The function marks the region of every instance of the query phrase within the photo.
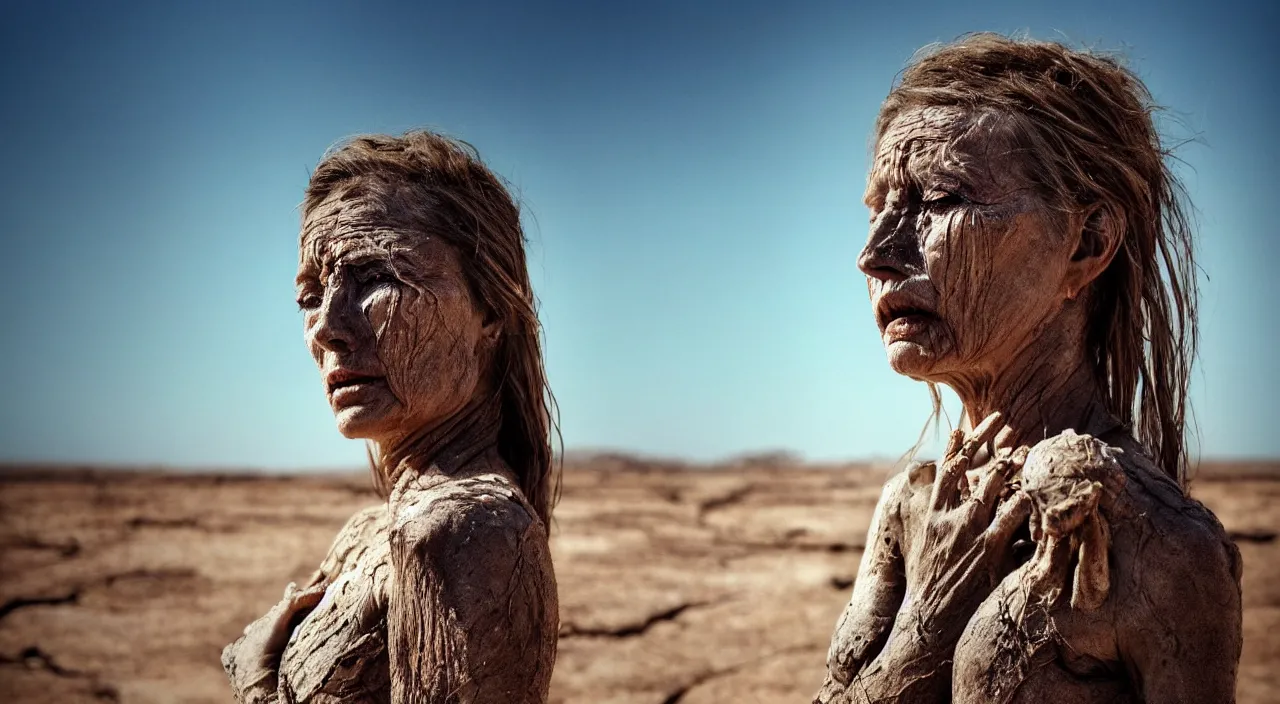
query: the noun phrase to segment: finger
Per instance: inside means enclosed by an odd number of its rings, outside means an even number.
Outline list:
[[[271,623],[271,629],[279,629],[295,618],[296,614],[300,611],[314,608],[322,599],[325,593],[325,586],[321,585],[304,590],[290,589],[286,590],[287,597],[276,604],[263,619]]]
[[[1073,608],[1086,611],[1093,611],[1100,607],[1107,597],[1110,589],[1110,572],[1108,560],[1109,532],[1106,522],[1099,514],[1094,513],[1087,519],[1082,532],[1071,602]]]
[[[1030,588],[1049,601],[1054,601],[1066,587],[1072,553],[1070,536],[1058,536],[1048,533],[1042,547],[1033,559],[1036,564],[1028,573],[1032,578]]]
[[[323,583],[327,580],[327,576],[323,570],[317,569],[308,580],[306,586],[308,589]]]
[[[1002,554],[1009,549],[1014,535],[1031,514],[1032,504],[1030,497],[1020,492],[1002,504],[996,512],[995,518],[987,529],[987,545],[998,554]]]
[[[982,421],[969,435],[962,446],[961,453],[971,461],[978,450],[992,440],[1001,428],[1002,415],[998,412],[994,412]]]
[[[962,489],[961,498],[966,500],[972,497],[979,497],[984,477],[983,472],[979,470],[971,469],[965,473],[964,480],[961,484]]]
[[[935,510],[942,510],[955,506],[960,501],[961,484],[964,480],[969,463],[961,457],[943,465],[936,475],[932,492],[932,505]]]
[[[964,431],[957,429],[951,432],[946,450],[944,451],[943,458],[944,463],[948,461],[958,453],[964,439]]]
[[[973,458],[979,448],[988,442],[998,429],[1001,415],[997,412],[987,417],[972,433],[962,440],[959,450],[955,450],[958,437],[954,432],[948,447],[949,453],[935,483],[933,501],[934,509],[945,509],[955,505],[960,501],[965,473],[971,468]]]
[[[321,586],[301,591],[294,591],[289,598],[281,601],[273,610],[273,618],[267,626],[268,630],[264,635],[263,650],[269,653],[279,653],[284,647],[288,640],[295,622],[300,621],[299,616],[315,607],[325,595],[325,588]]]
[[[993,441],[993,447],[998,450],[1002,448],[1013,448],[1015,437],[1014,439],[1015,432],[1011,426],[1005,425],[1001,429]]]
[[[985,506],[995,506],[1001,492],[1020,465],[1016,460],[1016,455],[1010,455],[998,460],[987,474],[981,481],[975,495]]]

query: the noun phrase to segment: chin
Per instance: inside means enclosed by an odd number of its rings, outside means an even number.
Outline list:
[[[931,351],[918,343],[907,341],[895,341],[886,344],[886,351],[889,365],[898,374],[922,381],[927,379],[936,364],[936,358]]]
[[[373,439],[379,436],[387,423],[386,414],[377,412],[360,406],[341,408],[335,412],[335,418],[338,431],[345,437],[349,439]]]

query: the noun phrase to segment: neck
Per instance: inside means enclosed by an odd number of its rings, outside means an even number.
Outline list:
[[[975,427],[993,412],[1000,412],[1012,435],[1008,440],[1015,445],[1032,444],[1069,428],[1081,433],[1101,435],[1123,425],[1106,408],[1101,390],[1088,363],[1084,343],[1084,317],[1081,305],[1069,301],[1057,317],[1033,334],[1013,355],[1013,362],[997,369],[961,373],[945,381],[961,398],[968,427]]]
[[[443,421],[419,429],[390,443],[380,444],[380,464],[388,493],[406,472],[416,475],[454,475],[476,462],[492,455],[496,457],[498,432],[501,424],[501,414],[498,399],[488,394],[483,394]]]

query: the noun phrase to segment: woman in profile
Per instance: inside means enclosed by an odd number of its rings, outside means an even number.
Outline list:
[[[375,484],[385,502],[356,514],[344,527],[309,584],[298,590],[290,583],[282,600],[223,652],[223,663],[239,702],[500,703],[545,703],[556,652],[559,605],[546,534],[556,486],[550,443],[551,412],[518,210],[507,190],[470,147],[424,130],[397,137],[369,136],[354,139],[326,155],[311,177],[303,206],[296,291],[306,338],[342,435],[369,440]]]
[[[931,385],[946,384],[961,398],[966,431],[955,431],[940,463],[913,464],[888,482],[875,512],[853,595],[836,628],[819,702],[1084,702],[1231,703],[1241,645],[1240,558],[1215,516],[1184,492],[1186,395],[1196,336],[1196,292],[1191,231],[1153,121],[1151,97],[1139,79],[1112,59],[1061,46],[982,34],[938,49],[911,64],[884,102],[875,127],[875,151],[865,198],[872,215],[868,241],[859,258],[890,365],[896,372]]]

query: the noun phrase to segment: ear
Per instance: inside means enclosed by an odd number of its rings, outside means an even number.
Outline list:
[[[1122,235],[1122,221],[1108,204],[1099,201],[1072,217],[1070,234],[1074,234],[1075,244],[1063,281],[1064,294],[1068,300],[1074,300],[1099,276],[1106,270],[1118,251]]]
[[[495,348],[502,331],[502,322],[499,317],[491,313],[485,315],[481,329],[481,341],[490,349]]]

